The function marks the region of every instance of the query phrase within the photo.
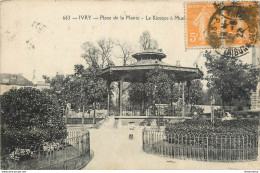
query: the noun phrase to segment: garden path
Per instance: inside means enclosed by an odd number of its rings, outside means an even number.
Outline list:
[[[94,152],[94,156],[90,163],[83,169],[90,170],[129,170],[133,169],[138,170],[148,169],[163,170],[161,169],[176,170],[185,169],[190,170],[215,169],[228,170],[232,169],[236,170],[240,169],[245,170],[251,169],[258,170],[260,169],[260,158],[258,161],[244,162],[234,163],[212,162],[207,162],[188,160],[173,159],[171,158],[148,154],[142,151],[142,127],[137,127],[132,131],[126,126],[114,125],[118,123],[116,123],[113,117],[109,117],[100,129],[90,129],[90,136],[91,148]],[[131,132],[134,135],[134,139],[130,140],[128,137]]]

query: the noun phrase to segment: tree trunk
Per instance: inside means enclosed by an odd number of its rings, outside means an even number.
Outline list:
[[[224,113],[223,102],[223,97],[221,97],[221,109],[222,111],[221,116],[222,118]]]
[[[83,105],[82,120],[82,128],[84,125],[84,116],[85,110],[85,106]]]
[[[96,124],[96,118],[95,120],[96,116],[96,101],[94,101],[94,108],[93,121],[93,125]]]

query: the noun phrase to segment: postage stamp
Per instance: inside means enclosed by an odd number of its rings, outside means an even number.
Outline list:
[[[218,3],[214,2],[197,2],[195,3],[186,3],[186,48],[214,48],[214,49],[235,47],[233,48],[239,49],[236,51],[245,51],[249,48],[259,43],[258,37],[259,35],[259,15],[258,2],[222,2]]]

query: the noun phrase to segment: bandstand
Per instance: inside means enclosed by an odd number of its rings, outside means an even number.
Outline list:
[[[123,107],[122,106],[122,97],[123,93],[122,90],[124,82],[135,83],[143,83],[147,81],[146,73],[157,68],[161,69],[165,72],[169,74],[174,74],[175,78],[178,83],[186,83],[188,88],[191,81],[195,79],[200,79],[203,75],[199,68],[184,67],[178,66],[169,65],[161,60],[167,57],[163,52],[151,50],[147,50],[142,52],[138,53],[132,55],[137,61],[133,64],[125,66],[109,66],[103,69],[101,75],[100,75],[103,79],[107,81],[107,86],[109,94],[110,92],[110,86],[112,82],[119,82],[119,116],[122,116]],[[108,113],[108,117],[110,114],[110,108],[111,96],[108,94],[108,109],[107,107]],[[182,99],[184,104],[184,92],[182,94]],[[184,105],[182,111],[182,116],[184,116]],[[183,92],[184,90],[184,84],[183,87]]]

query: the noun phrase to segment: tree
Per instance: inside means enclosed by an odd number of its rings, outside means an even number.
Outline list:
[[[74,74],[63,76],[65,75],[57,75],[52,78],[45,76],[43,76],[46,82],[50,84],[50,89],[48,93],[59,100],[60,106],[64,106],[69,103],[76,109],[82,109],[83,106],[86,109],[90,109],[94,108],[94,118],[93,122],[95,123],[95,118],[96,108],[97,102],[102,103],[106,103],[107,94],[106,85],[105,81],[99,76],[103,66],[105,65],[105,61],[108,61],[111,55],[112,44],[111,40],[107,41],[103,40],[98,41],[99,48],[94,45],[94,43],[88,42],[85,43],[81,46],[84,52],[81,56],[86,60],[87,65],[86,69],[83,65],[79,64],[74,66]]]
[[[203,90],[203,85],[200,80],[194,80],[190,82],[190,85],[189,90],[186,84],[185,89],[185,102],[192,105],[200,104],[202,103],[203,93],[204,95]]]
[[[215,55],[210,52],[205,53],[206,61],[206,65],[208,74],[212,76],[210,81],[208,82],[208,86],[213,89],[219,94],[224,105],[232,106],[234,105],[239,106],[234,103],[235,100],[245,100],[245,103],[249,103],[251,90],[255,90],[257,83],[257,72],[253,70],[251,65],[245,64],[240,60],[236,57],[231,57],[221,56]]]
[[[99,63],[100,63],[100,51],[97,47],[96,48],[94,44],[90,42],[87,42],[82,45],[82,48],[84,52],[81,56],[81,57],[85,59],[87,64],[88,64],[89,67],[93,68],[94,71],[92,71],[96,74],[100,69],[101,68]],[[104,63],[103,60],[101,63]]]
[[[95,71],[92,67],[86,68],[82,65],[75,65],[74,74],[65,76],[63,75],[57,75],[52,78],[44,76],[45,81],[50,84],[50,90],[46,90],[53,98],[57,98],[59,102],[60,106],[66,106],[67,103],[71,103],[72,107],[76,110],[84,108],[87,109],[91,109],[94,107],[95,111],[95,106],[91,106],[97,102],[102,103],[106,103],[107,94],[105,82],[100,78],[95,75]]]
[[[130,84],[129,95],[129,101],[132,103],[136,103],[141,105],[144,104],[142,108],[146,109],[151,106],[156,106],[153,104],[171,104],[171,108],[172,107],[172,103],[177,101],[178,99],[179,94],[178,89],[175,85],[176,81],[175,80],[174,75],[170,75],[165,72],[160,68],[156,68],[156,69],[150,71],[146,73],[146,77],[144,78],[148,79],[142,83],[132,83]]]
[[[148,107],[152,105],[154,100],[156,104],[163,103],[168,103],[170,95],[169,96],[170,90],[170,81],[169,76],[160,69],[156,69],[148,72],[146,74],[147,81],[145,81],[142,83],[131,83],[130,85],[129,92],[129,96],[130,102],[142,104],[142,100],[143,101],[147,104],[147,108]]]
[[[98,45],[101,50],[99,53],[100,53],[101,59],[101,68],[104,68],[105,67],[105,63],[106,61],[109,66],[111,62],[110,57],[111,59],[111,53],[114,46],[114,42],[110,39],[106,40],[104,39],[102,39],[98,41]]]
[[[12,89],[4,94],[1,98],[1,145],[2,151],[5,149],[12,149],[9,151],[13,151],[16,147],[28,145],[33,146],[40,144],[44,142],[53,142],[59,140],[65,139],[67,135],[65,123],[63,121],[62,116],[56,100],[52,98],[46,93],[36,89],[30,88],[21,88],[19,89]]]
[[[131,47],[125,42],[123,42],[117,41],[116,46],[118,46],[120,48],[121,52],[122,55],[117,58],[121,58],[123,61],[123,66],[125,66],[130,63],[134,60],[131,55],[132,55],[133,51]]]
[[[147,50],[149,49],[154,50],[158,49],[158,42],[155,40],[151,38],[151,34],[147,31],[144,31],[140,37],[139,40],[140,45],[142,49],[143,50]]]
[[[71,103],[73,109],[77,110],[78,109],[82,109],[82,106],[87,106],[89,102],[89,98],[87,96],[87,91],[85,87],[87,85],[87,81],[83,78],[86,76],[78,76],[78,72],[74,73],[76,74],[66,75],[67,76],[61,75],[57,75],[51,78],[43,75],[43,79],[44,78],[46,83],[50,84],[50,89],[44,91],[46,92],[52,97],[57,99],[59,104],[61,107],[65,107],[68,103]],[[77,67],[79,67],[80,66],[75,66],[75,71]]]
[[[82,56],[86,61],[88,65],[88,67],[84,70],[83,71],[81,67],[81,72],[85,75],[87,76],[87,80],[88,84],[86,87],[87,87],[88,93],[87,93],[90,100],[91,101],[89,102],[94,104],[94,113],[93,122],[95,125],[95,121],[96,107],[98,101],[105,101],[103,100],[107,97],[106,82],[99,76],[100,72],[101,74],[102,66],[104,66],[104,62],[103,59],[111,57],[110,56],[110,47],[109,49],[106,42],[100,41],[99,45],[104,48],[103,49],[102,54],[100,51],[97,47],[95,47],[93,43],[88,42],[84,43],[82,47],[84,52]],[[101,60],[102,58],[101,64],[99,60],[99,59],[101,53]]]
[[[203,97],[201,101],[203,102],[200,104],[205,105],[210,105],[211,101],[211,97],[213,93],[214,94],[215,104],[213,105],[219,105],[220,107],[221,103],[221,98],[219,94],[211,88],[206,89],[208,90],[203,91]]]

